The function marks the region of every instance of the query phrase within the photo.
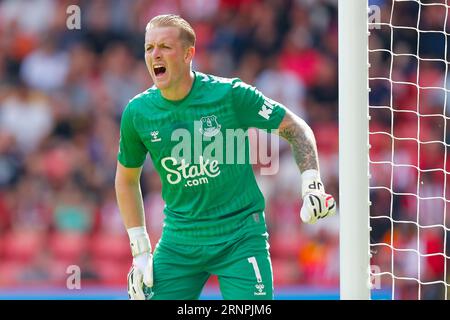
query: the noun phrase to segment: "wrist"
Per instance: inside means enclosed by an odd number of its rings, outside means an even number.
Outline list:
[[[146,227],[144,226],[140,226],[136,227],[128,228],[127,231],[130,241],[135,239],[139,237],[147,235]]]
[[[127,231],[128,235],[129,235],[131,251],[132,251],[132,256],[135,257],[143,253],[152,251],[152,249],[149,237],[145,227],[142,226],[138,227],[128,228]]]
[[[303,171],[303,173],[301,175],[302,181],[306,181],[321,180],[319,171],[315,169],[310,169]]]

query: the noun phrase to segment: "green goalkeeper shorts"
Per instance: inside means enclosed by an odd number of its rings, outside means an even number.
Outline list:
[[[220,286],[220,290],[223,298],[236,300],[273,299],[273,286],[272,269],[269,251],[268,237],[267,233],[262,235],[249,235],[233,241],[217,245],[187,245],[170,243],[160,240],[156,247],[154,254],[154,285],[151,289],[145,288],[150,299],[171,300],[191,300],[198,299],[204,286],[210,275],[217,275]]]

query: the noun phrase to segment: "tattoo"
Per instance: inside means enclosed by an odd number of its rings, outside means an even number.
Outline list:
[[[315,138],[311,129],[305,121],[291,113],[287,112],[279,128],[279,135],[288,141],[291,146],[292,152],[301,173],[309,169],[319,170],[318,155]]]

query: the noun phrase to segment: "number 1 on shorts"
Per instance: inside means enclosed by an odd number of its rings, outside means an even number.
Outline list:
[[[259,268],[255,257],[254,256],[249,258],[248,257],[248,262],[252,264],[255,274],[258,284],[262,282],[262,280]]]

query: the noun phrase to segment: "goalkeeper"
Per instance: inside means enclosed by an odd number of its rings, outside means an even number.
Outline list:
[[[153,18],[146,27],[145,44],[145,62],[155,86],[132,98],[122,114],[115,186],[119,208],[130,239],[133,263],[128,276],[128,292],[130,299],[198,299],[204,285],[211,274],[217,275],[223,299],[273,299],[273,283],[267,231],[264,214],[264,200],[247,157],[245,164],[220,163],[203,153],[192,156],[186,153],[174,156],[173,151],[179,140],[173,141],[172,133],[180,128],[194,137],[200,132],[204,140],[200,143],[204,150],[215,136],[222,134],[228,129],[243,130],[253,127],[267,130],[278,129],[278,134],[289,142],[301,174],[303,206],[299,215],[304,222],[311,223],[335,213],[336,205],[333,196],[326,194],[320,177],[317,150],[313,132],[305,122],[282,105],[266,97],[253,87],[237,79],[224,79],[192,70],[192,62],[195,52],[195,34],[188,22],[176,15],[162,15]],[[142,168],[148,152],[162,182],[162,196],[165,202],[165,218],[161,238],[153,250],[145,226],[143,203],[139,182]],[[190,147],[195,150],[195,140]],[[248,136],[244,139],[248,147]]]

